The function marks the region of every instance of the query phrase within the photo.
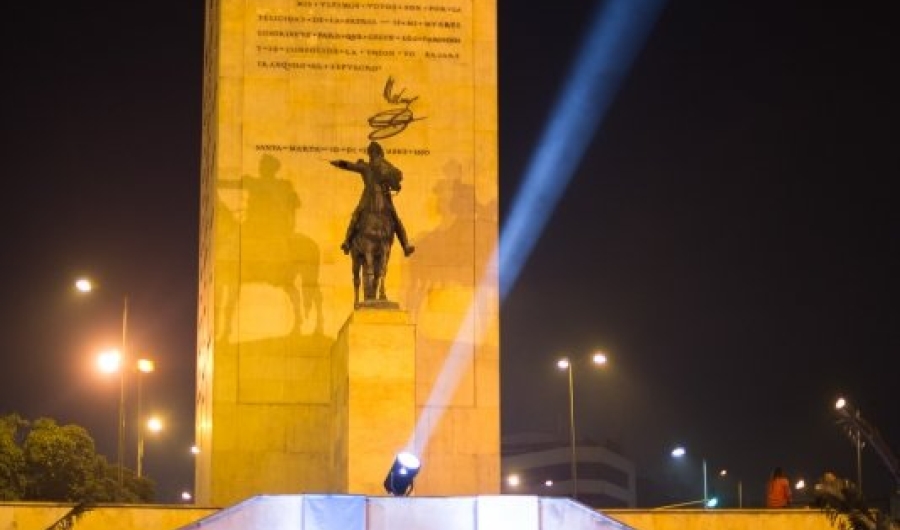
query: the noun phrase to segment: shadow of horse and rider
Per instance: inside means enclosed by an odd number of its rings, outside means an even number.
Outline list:
[[[296,211],[301,205],[290,181],[276,177],[282,163],[272,155],[263,155],[259,162],[259,177],[244,175],[240,180],[219,182],[219,189],[241,191],[240,207],[230,208],[218,197],[219,222],[224,224],[218,243],[219,255],[233,261],[230,266],[217,267],[217,283],[221,286],[217,295],[224,298],[218,337],[230,337],[233,317],[244,286],[250,284],[270,285],[284,292],[289,299],[293,315],[293,322],[290,334],[299,335],[303,327],[311,328],[314,335],[323,333],[323,299],[319,283],[320,251],[318,246],[310,237],[295,230]]]
[[[284,292],[289,299],[293,315],[292,335],[300,335],[303,328],[311,328],[314,335],[323,333],[323,295],[319,284],[320,248],[310,237],[295,230],[296,214],[300,201],[290,181],[276,176],[282,165],[277,158],[267,154],[260,157],[258,176],[243,175],[240,180],[218,182],[219,189],[241,192],[240,206],[229,207],[219,196],[218,209],[223,230],[219,230],[218,254],[232,264],[217,268],[219,295],[223,299],[218,328],[219,339],[232,336],[232,320],[244,286],[251,284],[270,285]],[[415,251],[393,204],[392,195],[401,190],[402,172],[385,159],[382,147],[375,141],[367,147],[368,161],[331,160],[332,166],[359,174],[364,185],[359,202],[352,216],[341,248],[351,259],[355,307],[399,307],[388,299],[384,286],[394,237],[398,238],[406,257]]]
[[[219,337],[228,337],[242,286],[253,283],[270,285],[283,291],[289,299],[293,314],[292,334],[300,334],[304,328],[315,334],[323,333],[323,295],[319,284],[320,248],[311,238],[295,229],[296,215],[300,202],[291,182],[277,176],[282,163],[267,153],[260,158],[258,177],[246,175],[239,180],[220,182],[219,189],[241,191],[240,207],[229,207],[219,198],[220,223],[225,223],[224,230],[219,230],[218,255],[233,261],[231,266],[217,267],[223,310],[219,317]],[[358,204],[351,217],[341,249],[351,257],[355,307],[398,307],[397,303],[390,301],[384,288],[394,237],[407,257],[417,249],[411,245],[393,202],[393,195],[401,190],[402,172],[388,161],[380,144],[373,141],[367,147],[368,160],[330,160],[334,167],[361,175],[363,187]],[[471,186],[462,184],[461,169],[458,164],[449,164],[444,170],[446,177],[434,186],[443,223],[431,234],[421,235],[419,243],[450,270],[456,270],[456,262],[462,276],[443,280],[464,285],[471,281],[471,272],[467,264],[471,256],[459,255],[459,248],[448,248],[447,241],[457,241],[467,249],[473,244],[470,224],[479,219],[489,219],[496,202],[483,205],[471,204],[474,194]],[[424,293],[428,288],[424,269],[415,266],[409,270],[403,291],[408,290],[410,309],[417,312]]]
[[[416,234],[416,247],[428,260],[412,260],[405,273],[402,285],[408,310],[415,316],[423,310],[429,293],[442,289],[477,289],[497,241],[490,238],[490,234],[495,233],[497,214],[497,197],[481,202],[473,183],[465,181],[463,165],[455,160],[448,160],[442,168],[442,176],[433,182],[432,189],[438,224],[426,232]],[[440,264],[440,274],[436,276],[433,269],[435,263]]]

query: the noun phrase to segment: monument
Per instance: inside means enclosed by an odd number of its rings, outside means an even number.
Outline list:
[[[352,255],[354,298],[355,308],[360,306],[359,290],[362,282],[364,295],[363,304],[379,307],[396,307],[386,298],[385,279],[394,237],[400,241],[405,257],[413,253],[415,248],[409,243],[406,230],[393,204],[392,193],[400,193],[402,173],[385,159],[383,149],[373,140],[368,147],[369,161],[359,160],[355,163],[344,160],[332,160],[332,164],[338,168],[359,173],[362,177],[364,188],[358,205],[351,218],[344,241],[340,246],[344,253]],[[361,282],[361,271],[364,276]]]
[[[383,494],[382,482],[396,452],[406,449],[421,457],[422,471],[415,481],[415,495],[466,495],[499,493],[499,311],[498,272],[493,258],[498,241],[496,2],[453,0],[207,0],[201,183],[201,225],[197,363],[196,503],[225,506],[259,494],[300,493]],[[388,197],[399,245],[392,259],[355,242],[347,225],[365,187],[350,172],[360,163],[372,163],[372,145],[402,173],[403,181]],[[360,274],[361,294],[355,292],[353,272]]]

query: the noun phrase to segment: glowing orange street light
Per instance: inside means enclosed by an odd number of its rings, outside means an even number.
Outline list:
[[[142,474],[142,466],[144,441],[143,434],[144,430],[140,423],[143,419],[142,412],[142,386],[143,374],[153,373],[156,364],[151,360],[147,359],[138,359],[136,367],[138,372],[137,377],[137,411],[138,433],[136,476],[141,478]]]
[[[124,440],[124,407],[125,393],[124,370],[122,369],[123,357],[122,353],[117,349],[112,349],[99,353],[97,360],[99,370],[106,374],[111,374],[118,373],[120,392],[118,410],[118,440],[117,457],[118,467],[117,471],[118,475],[118,483],[120,490],[123,486],[123,462]]]
[[[153,433],[160,433],[163,429],[163,421],[158,417],[154,416],[149,418],[143,426],[141,426],[138,444],[137,477],[141,477],[143,454],[144,456],[144,442],[143,431],[145,429]]]
[[[117,373],[120,369],[122,361],[122,356],[120,351],[116,349],[111,349],[98,354],[97,361],[98,369],[103,373],[108,374]]]
[[[126,295],[123,299],[122,322],[122,338],[120,347],[119,360],[116,366],[120,379],[120,396],[118,430],[117,457],[117,471],[118,487],[121,494],[124,486],[124,478],[123,474],[124,466],[125,415],[125,409],[124,405],[125,397],[125,372],[122,368],[123,357],[128,354],[127,335],[128,299]],[[94,287],[93,282],[87,278],[78,278],[75,282],[75,288],[78,292],[85,293],[89,293],[93,291]],[[108,357],[107,360],[101,362],[109,362]],[[100,369],[104,369],[102,364]]]

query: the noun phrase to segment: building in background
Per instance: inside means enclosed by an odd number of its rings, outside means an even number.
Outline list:
[[[569,441],[547,433],[523,433],[503,436],[501,466],[503,481],[501,488],[503,493],[549,496],[572,496],[574,489],[571,470],[571,446]],[[610,445],[583,439],[578,441],[576,448],[577,480],[577,500],[585,505],[597,508],[636,507],[636,476],[634,463]]]

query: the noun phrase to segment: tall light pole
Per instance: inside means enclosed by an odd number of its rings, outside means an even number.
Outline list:
[[[123,486],[123,467],[122,460],[123,456],[124,424],[124,377],[123,356],[120,350],[116,349],[112,349],[100,353],[97,360],[99,369],[105,373],[117,373],[119,378],[119,386],[118,423],[117,474],[117,481],[120,492]]]
[[[120,388],[120,393],[118,419],[117,454],[117,480],[120,493],[124,486],[124,477],[123,473],[124,467],[125,427],[125,371],[123,367],[124,358],[128,355],[127,338],[128,306],[128,297],[123,295],[122,318],[122,334],[119,366]],[[78,278],[75,283],[76,290],[83,293],[89,293],[93,291],[94,287],[90,279],[84,278]]]
[[[704,505],[708,504],[709,500],[708,489],[708,480],[707,463],[705,458],[703,458],[702,461],[703,490]]]
[[[568,379],[569,415],[570,439],[570,447],[571,451],[570,458],[570,477],[572,481],[572,486],[573,498],[577,500],[578,491],[577,490],[577,466],[576,443],[576,435],[574,405],[574,385],[572,368],[571,364],[567,358],[562,358],[557,363],[558,367],[567,371]]]
[[[147,359],[138,359],[137,364],[137,418],[136,422],[138,426],[138,440],[136,461],[136,475],[138,478],[142,477],[142,467],[144,439],[144,431],[142,407],[142,388],[143,374],[153,373],[155,366],[154,361]],[[153,429],[148,422],[147,427]]]
[[[142,463],[144,452],[144,440],[143,433],[145,429],[151,431],[149,432],[157,433],[161,431],[163,427],[162,420],[157,417],[150,417],[144,424],[138,421],[139,425],[138,454],[137,459],[137,477],[142,477]]]
[[[857,481],[857,486],[862,492],[862,441],[861,439],[862,435],[861,430],[857,425],[854,427],[848,427],[848,433],[855,445],[856,455]],[[847,415],[851,415],[851,411],[848,402],[843,397],[839,397],[835,404],[835,409]],[[858,421],[860,417],[860,412],[858,408],[853,413]]]
[[[708,505],[710,500],[708,494],[708,482],[707,463],[705,457],[702,460],[702,472],[703,494],[702,502],[705,508]],[[671,451],[671,455],[676,458],[680,458],[686,456],[686,449],[682,446],[677,446]]]
[[[738,507],[741,508],[743,507],[742,496],[742,480],[737,478],[736,483],[736,488],[738,500]],[[724,478],[728,476],[728,472],[727,469],[721,469],[718,473],[720,477]]]
[[[577,500],[578,496],[577,461],[575,416],[574,397],[574,379],[572,365],[568,358],[564,357],[557,361],[557,367],[562,370],[566,370],[568,378],[569,414],[570,438],[570,447],[571,451],[570,458],[571,462],[570,475],[571,473],[573,499]],[[592,357],[593,363],[597,365],[603,365],[607,363],[607,358],[605,354],[601,352],[596,352]]]

